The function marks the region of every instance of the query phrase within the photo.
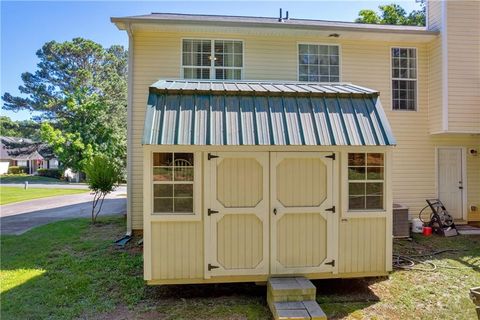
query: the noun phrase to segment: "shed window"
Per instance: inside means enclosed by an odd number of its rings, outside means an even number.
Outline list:
[[[349,210],[383,209],[384,207],[384,153],[348,153],[348,176]]]
[[[188,79],[222,79],[220,80],[231,79],[238,80],[242,79],[243,59],[243,42],[235,40],[212,40],[190,39],[184,39],[182,43],[182,62],[183,78]]]
[[[194,168],[194,153],[153,153],[153,214],[193,214],[194,210],[194,198],[193,200],[195,175]]]
[[[404,110],[415,111],[417,102],[417,77],[416,48],[391,48],[392,62],[392,106],[393,110]]]
[[[299,69],[298,73],[299,75],[299,81],[328,82],[340,82],[340,64],[339,45],[327,45],[305,44],[299,44]]]

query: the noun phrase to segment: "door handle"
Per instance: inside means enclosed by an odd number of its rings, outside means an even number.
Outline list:
[[[277,213],[277,209],[275,207],[273,210],[274,215],[278,214]]]

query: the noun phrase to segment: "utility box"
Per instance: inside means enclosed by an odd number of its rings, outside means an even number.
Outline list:
[[[409,208],[399,204],[393,203],[393,236],[396,238],[408,238],[410,235],[409,222],[408,218],[409,214]]]

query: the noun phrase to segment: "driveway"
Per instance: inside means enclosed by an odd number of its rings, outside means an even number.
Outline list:
[[[91,208],[93,195],[86,193],[43,198],[22,202],[9,204],[0,206],[0,233],[18,235],[23,233],[37,226],[56,221],[84,217],[91,217]],[[108,195],[105,199],[100,215],[113,215],[126,213],[126,186],[121,186],[114,192]]]

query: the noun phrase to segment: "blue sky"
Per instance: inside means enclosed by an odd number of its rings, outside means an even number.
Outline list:
[[[29,71],[34,73],[38,60],[35,53],[47,41],[54,40],[59,42],[69,40],[75,37],[82,37],[91,39],[105,46],[116,44],[127,46],[127,36],[110,23],[110,17],[143,14],[154,12],[201,13],[214,14],[258,16],[278,16],[278,11],[280,7],[288,10],[291,18],[299,18],[344,21],[353,21],[361,9],[377,9],[380,4],[399,3],[408,12],[419,9],[419,5],[414,0],[368,1],[246,1],[153,1],[143,2],[121,1],[105,1],[101,2],[89,1],[52,1],[48,2],[38,1],[6,1],[0,0],[1,18],[1,56],[0,60],[1,80],[1,94],[8,92],[14,95],[19,95],[18,86],[22,84],[20,76],[22,72]],[[29,119],[31,115],[27,112],[8,112],[2,109],[1,114],[9,116],[15,120]]]

